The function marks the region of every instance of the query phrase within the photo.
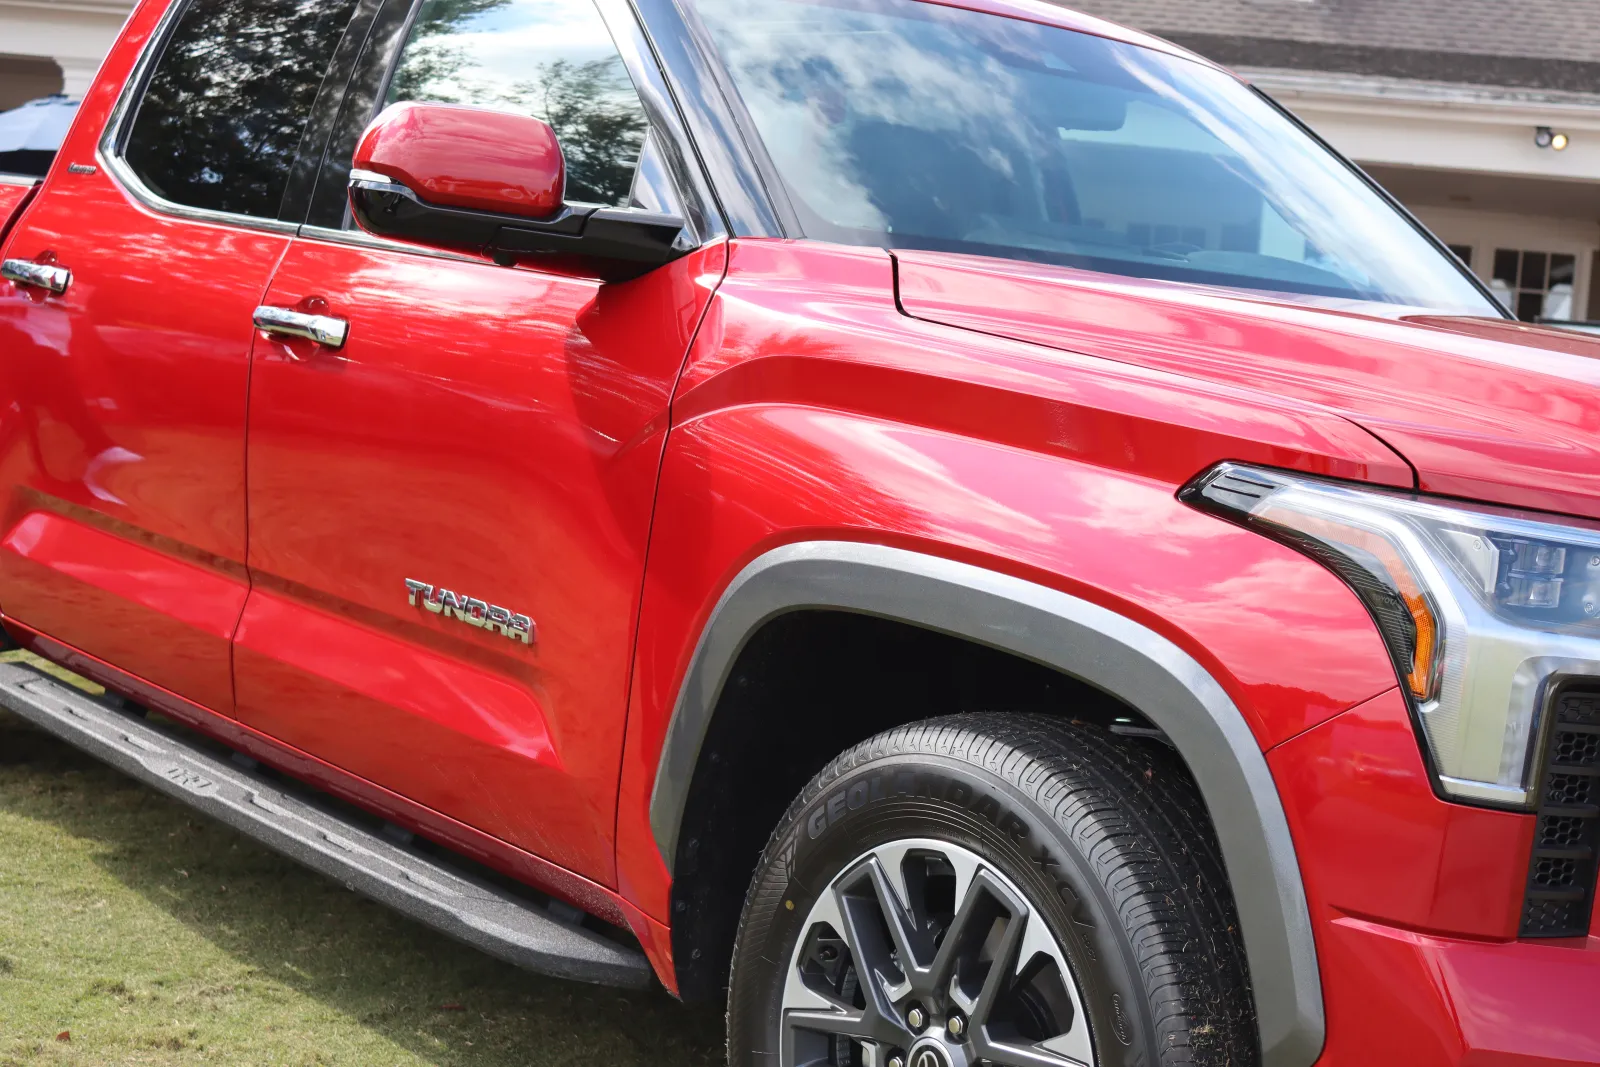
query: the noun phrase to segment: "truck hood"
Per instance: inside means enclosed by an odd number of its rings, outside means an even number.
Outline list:
[[[1323,301],[1124,278],[1071,269],[955,255],[896,251],[898,296],[905,313],[916,318],[1309,401],[1355,422],[1388,443],[1415,467],[1421,490],[1482,501],[1600,518],[1600,337],[1494,319],[1454,318],[1389,305]]]

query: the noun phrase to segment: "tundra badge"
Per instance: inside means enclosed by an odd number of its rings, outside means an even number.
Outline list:
[[[531,646],[534,633],[533,622],[528,616],[511,612],[504,608],[419,581],[406,578],[405,582],[411,606],[420,604],[431,612],[455,618],[478,628],[489,630]]]

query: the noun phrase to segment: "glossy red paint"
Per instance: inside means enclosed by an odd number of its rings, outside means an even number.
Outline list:
[[[563,207],[566,166],[554,132],[546,122],[528,116],[465,106],[405,102],[389,106],[366,130],[355,153],[354,167],[380,173],[410,188],[424,201],[438,205],[538,218],[552,216]]]
[[[1594,996],[1600,988],[1600,937],[1555,942],[1484,942],[1440,937],[1348,917],[1332,917],[1318,924],[1319,963],[1323,974],[1328,1039],[1318,1067],[1354,1067],[1379,1063],[1419,1067],[1576,1067],[1600,1062],[1600,1030],[1594,1023]]]
[[[266,302],[289,307],[315,296],[349,324],[349,339],[338,352],[261,337],[255,343],[250,399],[250,571],[255,587],[240,627],[235,666],[239,718],[256,729],[603,884],[613,880],[613,821],[636,607],[671,390],[707,298],[721,276],[725,250],[715,245],[634,282],[603,286],[591,280],[389,248],[297,239],[277,272]],[[406,578],[449,589],[531,616],[537,631],[531,647],[411,604]]]
[[[1394,671],[1366,612],[1342,582],[1301,555],[1177,503],[1175,489],[1214,461],[1234,458],[1404,484],[1410,472],[1381,442],[1347,422],[1306,405],[1265,403],[1251,392],[910,320],[895,308],[890,258],[884,252],[793,243],[740,241],[697,341],[674,407],[674,429],[663,468],[645,591],[619,830],[620,885],[655,917],[665,919],[667,878],[648,831],[647,809],[662,738],[699,631],[722,589],[754,556],[783,542],[811,538],[860,539],[934,552],[1051,585],[1130,616],[1170,638],[1206,665],[1239,703],[1265,749],[1395,685]],[[1295,670],[1282,669],[1287,648],[1293,648]],[[1263,635],[1292,635],[1284,645]]]
[[[1440,801],[1432,793],[1400,690],[1395,688],[1277,747],[1268,756],[1293,832],[1314,920],[1328,1022],[1328,1042],[1319,1063],[1327,1067],[1372,1063],[1490,1067],[1567,1067],[1600,1059],[1600,1033],[1587,1006],[1600,988],[1600,937],[1555,941],[1515,941],[1534,823],[1532,816],[1469,808]]]
[[[898,252],[900,298],[908,313],[919,318],[1304,401],[1360,424],[1397,449],[1415,468],[1424,491],[1600,518],[1600,341],[1551,328],[1488,321],[1387,317],[1401,312],[1366,304],[1320,307],[1230,291],[1120,278],[1062,268],[935,253]]]
[[[0,177],[0,247],[2,247],[11,228],[35,193],[38,183],[32,182],[10,181]]]
[[[22,415],[0,421],[0,478],[7,489],[0,509],[0,584],[7,614],[225,714],[231,710],[230,641],[245,578],[244,431],[252,311],[287,243],[287,237],[160,215],[139,204],[102,170],[76,175],[59,165],[6,244],[7,256],[53,260],[73,273],[69,289],[58,297],[0,282],[0,407]],[[60,154],[60,161],[95,161],[95,144],[120,84],[162,5],[141,7],[86,100]]]
[[[233,689],[228,650],[249,587],[242,572],[203,564],[145,545],[144,531],[109,520],[100,512],[68,505],[55,498],[35,497],[35,507],[12,525],[0,544],[0,568],[4,572],[5,608],[46,634],[93,634],[97,655],[132,668],[153,681],[170,680],[171,687],[224,712],[231,710]]]
[[[0,618],[6,633],[24,647],[287,774],[438,842],[494,869],[558,897],[610,923],[636,930],[647,949],[659,939],[636,909],[600,885],[401,795],[341,770],[310,753],[295,748],[47,636],[9,618]]]
[[[1339,579],[1298,553],[1177,503],[1177,487],[1223,458],[1600,517],[1600,342],[1517,324],[1412,316],[957,256],[748,240],[713,246],[625,285],[405,248],[200,223],[148,210],[101,172],[72,175],[59,166],[6,242],[6,255],[53,259],[74,272],[64,297],[0,286],[0,604],[7,630],[34,650],[288,773],[634,931],[670,989],[674,984],[667,876],[647,818],[663,737],[700,631],[728,580],[761,551],[804,538],[852,539],[899,545],[1007,572],[1093,601],[1165,634],[1209,670],[1242,710],[1279,783],[1312,910],[1330,1027],[1322,1063],[1558,1067],[1600,1060],[1589,1004],[1600,985],[1600,936],[1541,944],[1514,941],[1533,818],[1445,803],[1435,796],[1388,657],[1365,610]],[[457,108],[409,107],[385,113],[356,158],[439,203],[537,216],[560,208],[561,160],[543,123]],[[167,1],[140,6],[81,109],[62,159],[91,164],[110,107]],[[407,578],[488,600],[535,619],[530,646],[411,604]],[[249,311],[263,301],[348,319],[350,339],[339,351],[253,334]],[[933,0],[1168,49],[1152,39],[1033,0]],[[0,183],[0,220],[27,195]]]
[[[1530,815],[1473,808],[1441,801],[1433,792],[1404,697],[1398,687],[1276,747],[1269,755],[1314,904],[1332,913],[1355,915],[1392,925],[1460,937],[1508,940],[1516,937],[1536,820]]]

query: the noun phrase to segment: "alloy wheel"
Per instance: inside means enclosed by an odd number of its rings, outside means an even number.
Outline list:
[[[969,849],[943,842],[915,838],[878,846],[849,863],[811,905],[786,975],[782,1005],[782,1067],[1095,1067],[1093,1044],[1077,981],[1062,949],[1042,917],[1012,881]]]

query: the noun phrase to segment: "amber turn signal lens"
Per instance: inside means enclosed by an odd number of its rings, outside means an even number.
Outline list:
[[[1421,583],[1394,542],[1380,533],[1326,516],[1268,502],[1255,513],[1254,518],[1300,536],[1321,548],[1327,562],[1352,586],[1372,610],[1412,695],[1423,701],[1437,692],[1440,627]]]
[[[1303,553],[1342,578],[1365,606],[1390,653],[1401,689],[1409,695],[1440,791],[1456,800],[1526,810],[1533,802],[1541,769],[1535,752],[1540,714],[1552,686],[1565,676],[1600,677],[1600,523],[1522,512],[1224,462],[1198,476],[1178,494],[1189,505],[1244,526]]]

